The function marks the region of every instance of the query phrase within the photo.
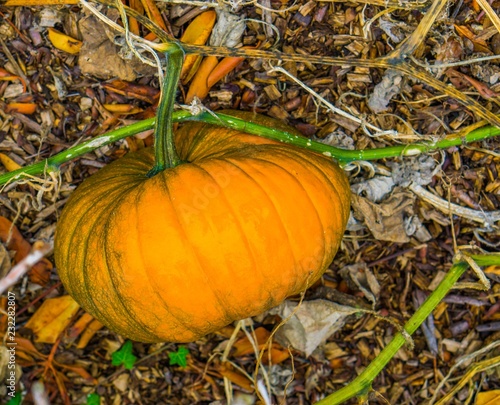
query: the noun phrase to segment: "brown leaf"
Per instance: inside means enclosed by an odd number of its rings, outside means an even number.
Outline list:
[[[474,51],[479,52],[490,54],[492,53],[487,44],[483,39],[477,37],[468,27],[464,26],[454,25],[455,29],[460,36],[468,39],[473,43],[474,47]]]
[[[450,78],[458,78],[467,82],[475,88],[479,92],[481,96],[487,100],[498,96],[498,94],[490,89],[487,85],[462,73],[450,68],[446,71],[446,75]]]
[[[7,244],[7,248],[16,252],[13,260],[17,263],[27,256],[31,249],[31,244],[24,239],[16,226],[6,218],[0,216],[0,239],[2,242]],[[34,265],[28,273],[29,278],[31,282],[41,285],[47,284],[50,278],[50,273],[53,267],[52,263],[48,259],[44,258]]]

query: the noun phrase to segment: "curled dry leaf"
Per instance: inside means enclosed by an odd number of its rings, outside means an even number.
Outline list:
[[[334,333],[338,330],[343,327],[347,317],[358,312],[358,309],[341,305],[325,300],[318,300],[303,302],[299,305],[288,300],[269,312],[278,314],[283,319],[290,317],[288,321],[277,330],[276,335],[276,339],[284,346],[290,346],[305,353],[306,357],[310,356],[317,347],[322,344]]]
[[[354,283],[356,287],[360,290],[371,303],[374,307],[380,295],[380,286],[375,276],[364,262],[361,262],[343,267],[340,272],[341,276],[350,283]]]
[[[54,343],[67,326],[80,307],[69,295],[47,299],[43,303],[32,316],[25,326],[33,331],[36,336],[34,341],[44,343]]]
[[[104,325],[100,322],[99,321],[94,319],[88,326],[84,331],[76,347],[79,349],[81,349],[85,348],[90,340],[98,331],[104,327]]]
[[[384,75],[381,82],[377,84],[369,98],[368,103],[369,108],[375,113],[379,113],[387,110],[390,102],[392,98],[398,95],[401,90],[402,80],[402,75],[397,71],[388,68]]]
[[[207,42],[216,21],[216,12],[213,10],[209,10],[196,17],[189,25],[181,38],[181,42],[189,43],[190,44],[203,45]],[[185,58],[181,73],[181,79],[186,80],[191,77],[195,73],[191,71],[195,66],[196,60],[201,57],[197,55],[187,55]]]
[[[245,23],[241,16],[230,13],[226,8],[217,8],[217,22],[213,28],[210,38],[210,45],[215,46],[235,47],[239,45],[241,41],[241,38],[246,27]]]
[[[0,162],[2,163],[6,170],[10,172],[21,168],[22,167],[18,164],[12,159],[3,153],[0,153]]]
[[[253,392],[253,383],[244,375],[226,362],[219,365],[216,370],[221,376],[227,378],[228,380],[249,392]]]
[[[99,78],[104,79],[118,78],[124,80],[131,81],[135,80],[137,76],[156,73],[156,69],[142,62],[133,54],[129,60],[125,60],[119,55],[120,48],[109,39],[117,34],[113,31],[107,32],[105,25],[94,16],[87,16],[78,21],[78,25],[83,37],[83,43],[78,58],[78,62],[83,74],[92,75]],[[108,10],[107,14],[110,19],[118,18],[117,10]]]
[[[234,352],[232,353],[232,357],[239,357],[253,353],[254,353],[254,347],[246,335],[233,345]],[[254,332],[255,343],[260,352],[261,350],[267,351],[269,347],[268,343],[271,333],[266,329],[262,327],[258,327]],[[272,364],[277,364],[282,362],[290,356],[289,352],[277,343],[271,343],[271,351],[270,355]],[[263,364],[267,364],[269,359],[269,353],[264,353],[262,357]]]
[[[351,198],[355,219],[364,219],[365,224],[373,234],[373,236],[379,240],[389,241],[399,243],[405,243],[410,240],[405,231],[404,221],[406,217],[414,215],[413,206],[416,198],[413,193],[397,191],[388,198],[382,202],[374,203],[366,198],[353,194]]]
[[[48,37],[53,46],[58,49],[71,54],[78,54],[82,46],[82,41],[77,40],[52,28],[48,28]]]
[[[31,244],[24,239],[16,226],[6,218],[0,216],[0,238],[2,242],[7,244],[7,248],[16,252],[13,260],[17,263],[27,256],[31,250]],[[51,271],[53,267],[52,263],[48,259],[44,258],[34,265],[28,273],[29,278],[31,282],[41,285],[45,285],[49,280]]]

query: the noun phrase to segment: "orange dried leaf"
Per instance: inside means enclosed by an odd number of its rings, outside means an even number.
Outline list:
[[[204,45],[208,39],[210,35],[216,20],[216,12],[213,10],[209,10],[196,17],[189,25],[181,38],[181,42],[190,43],[188,44]],[[181,73],[181,79],[184,79],[188,74],[192,68],[198,56],[196,55],[189,55],[185,58]]]
[[[76,314],[80,307],[69,295],[47,299],[33,315],[27,323],[26,327],[32,330],[36,336],[35,341],[43,343],[55,343],[58,337],[69,324],[73,316]]]
[[[281,363],[286,360],[290,357],[290,352],[287,350],[280,348],[282,347],[275,343],[273,343],[271,350],[271,364],[277,364]],[[262,362],[267,365],[269,362],[269,355],[268,353],[264,353],[262,357]]]
[[[82,42],[71,37],[56,30],[52,28],[48,28],[48,37],[50,41],[54,47],[68,53],[73,54],[79,54],[82,44]]]
[[[496,276],[500,277],[500,265],[493,265],[489,266],[483,271],[488,274],[492,274]]]
[[[154,1],[150,0],[141,0],[145,10],[149,18],[159,26],[162,30],[166,32],[167,28],[162,16]]]
[[[19,103],[13,102],[6,105],[6,112],[10,113],[11,112],[17,112],[23,114],[32,114],[36,111],[37,105],[34,103]]]
[[[129,7],[137,12],[142,15],[144,14],[144,8],[140,0],[130,0],[129,3]],[[141,34],[140,33],[140,30],[138,21],[134,18],[129,18],[129,27],[131,32],[137,35]]]
[[[0,80],[7,81],[19,80],[22,84],[23,86],[23,91],[26,92],[26,83],[22,77],[14,75],[6,70],[2,68],[0,68]]]
[[[143,111],[142,109],[133,105],[129,104],[103,104],[103,107],[107,110],[114,113],[132,115],[130,114],[135,114]]]
[[[6,155],[2,153],[0,153],[0,162],[2,163],[6,170],[10,172],[21,168],[21,166],[12,159]]]
[[[232,354],[233,357],[238,357],[242,356],[247,355],[254,352],[254,348],[252,344],[248,339],[246,335],[244,337],[238,340],[233,346],[236,350]],[[270,332],[262,327],[258,327],[254,332],[254,339],[256,339],[258,348],[266,344],[270,336]]]
[[[76,339],[85,329],[92,321],[94,319],[93,316],[87,313],[84,313],[74,324],[74,325],[69,328],[67,334],[66,334],[68,338],[72,341]]]
[[[209,88],[210,88],[223,78],[225,76],[237,67],[245,58],[241,57],[227,57],[222,59],[218,64],[212,71],[208,77],[207,83]]]
[[[477,2],[478,1],[474,0],[472,2],[472,7],[476,13],[479,13],[481,11],[481,7],[480,6]]]
[[[16,352],[21,351],[37,359],[43,359],[47,358],[47,356],[39,352],[35,347],[31,341],[25,338],[19,337],[21,336],[16,336]]]
[[[78,4],[80,0],[2,0],[2,6],[23,6],[27,7],[30,6],[53,5],[63,5]]]
[[[93,320],[88,326],[85,330],[80,339],[76,347],[79,349],[82,349],[86,347],[88,343],[95,334],[98,331],[104,327],[102,323],[97,320]]]
[[[203,60],[198,69],[192,81],[186,96],[185,102],[189,104],[192,102],[195,97],[197,97],[201,100],[205,98],[208,95],[210,88],[208,84],[208,77],[213,70],[218,64],[218,58],[214,56],[206,56]]]
[[[219,372],[221,376],[226,378],[233,383],[244,389],[248,391],[253,391],[252,382],[245,376],[238,371],[233,369],[232,367],[228,365],[222,364],[217,371]]]

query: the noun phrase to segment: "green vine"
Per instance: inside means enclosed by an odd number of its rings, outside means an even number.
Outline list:
[[[324,154],[344,163],[362,160],[373,160],[403,156],[413,156],[438,150],[485,140],[492,137],[500,135],[500,128],[488,126],[477,129],[461,137],[446,139],[433,143],[420,143],[363,150],[346,150],[321,143],[304,137],[300,137],[280,130],[245,121],[229,115],[204,112],[195,116],[187,111],[175,111],[170,116],[171,122],[198,121],[233,129],[264,137],[311,150],[311,151]],[[35,164],[8,173],[0,174],[0,185],[23,179],[25,177],[43,175],[48,170],[55,170],[63,164],[74,159],[99,148],[130,136],[155,128],[156,118],[150,118],[112,131],[85,142]],[[175,166],[175,163],[168,163],[165,167],[169,165]],[[166,130],[164,126],[162,130]]]
[[[341,404],[354,396],[367,395],[375,378],[384,368],[402,346],[407,342],[407,338],[400,332],[394,336],[392,340],[367,367],[363,372],[346,386],[330,395],[326,398],[316,403],[316,405],[336,405]],[[406,323],[404,326],[404,330],[408,335],[412,335],[432,312],[451,289],[468,268],[469,264],[465,262],[459,262],[454,264],[435,290],[430,294],[426,300]],[[479,265],[483,266],[500,264],[500,255],[488,254],[490,255],[471,255],[471,258]]]

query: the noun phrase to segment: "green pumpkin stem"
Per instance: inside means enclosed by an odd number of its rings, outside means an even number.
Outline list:
[[[181,161],[175,149],[173,129],[173,120],[172,116],[174,107],[176,91],[184,57],[184,52],[182,48],[173,41],[165,52],[167,64],[167,71],[164,79],[159,103],[157,111],[157,117],[154,130],[155,144],[155,165],[148,174],[148,177],[152,177],[158,173],[168,168],[172,168],[180,164]]]

